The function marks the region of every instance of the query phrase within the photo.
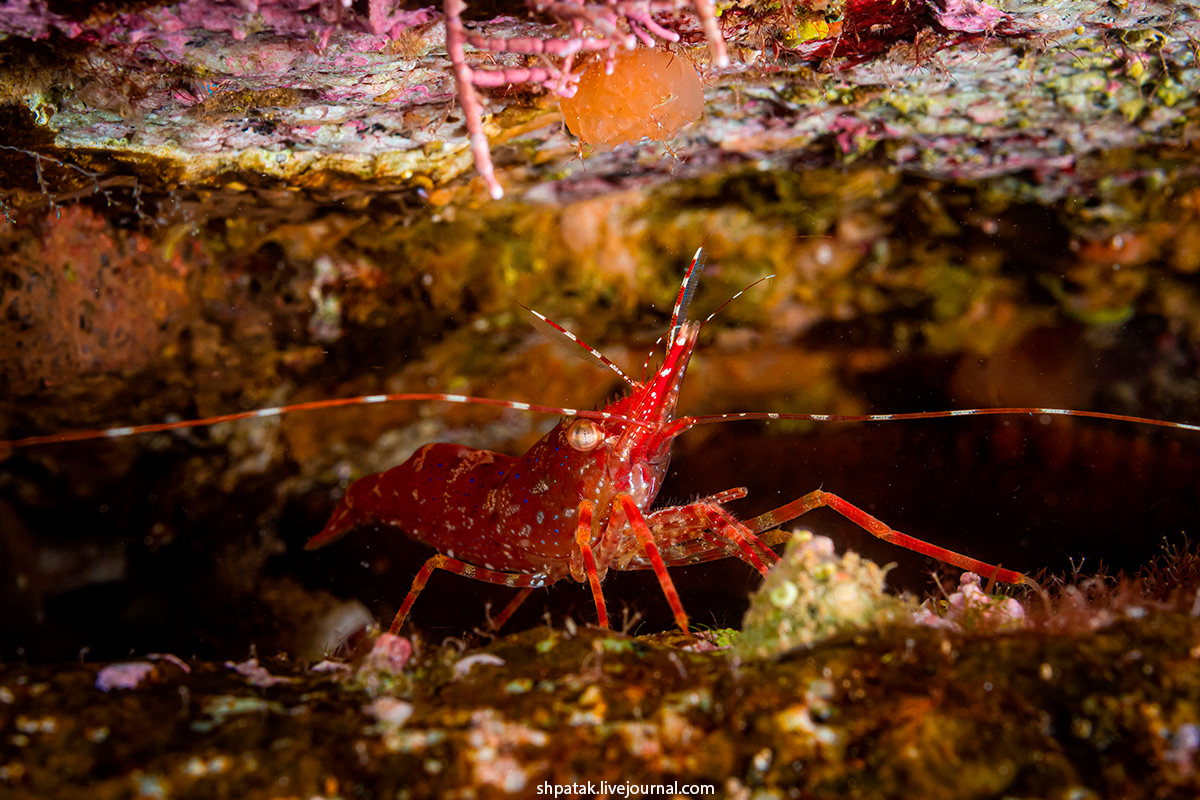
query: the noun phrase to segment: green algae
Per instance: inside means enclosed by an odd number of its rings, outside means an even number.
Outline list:
[[[735,651],[749,659],[774,657],[794,649],[807,648],[837,635],[894,624],[911,616],[915,607],[885,590],[886,570],[850,551],[838,557],[830,540],[801,530],[792,536],[783,555],[752,598]]]

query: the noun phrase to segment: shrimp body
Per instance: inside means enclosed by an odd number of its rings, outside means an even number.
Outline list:
[[[669,464],[671,441],[684,429],[673,425],[677,394],[695,345],[699,323],[679,323],[662,367],[646,382],[633,384],[630,394],[604,407],[607,419],[565,418],[520,458],[443,442],[424,446],[400,466],[362,478],[351,485],[323,530],[305,545],[311,550],[336,540],[357,525],[370,522],[396,526],[408,537],[434,548],[444,557],[434,565],[476,577],[485,572],[505,575],[496,582],[531,588],[552,584],[569,574],[577,580],[602,579],[618,553],[636,549],[637,537],[628,524],[629,506],[645,517],[657,494]]]

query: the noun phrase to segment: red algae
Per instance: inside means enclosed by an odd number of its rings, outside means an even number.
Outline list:
[[[607,150],[619,144],[635,142],[644,137],[659,140],[669,139],[680,127],[700,119],[704,104],[702,86],[694,67],[686,58],[668,51],[641,49],[616,55],[612,75],[605,74],[605,62],[597,61],[581,77],[575,97],[561,99],[562,112],[569,130],[594,147]]]

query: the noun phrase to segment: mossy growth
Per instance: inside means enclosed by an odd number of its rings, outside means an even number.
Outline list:
[[[743,657],[760,659],[774,656],[796,648],[807,648],[842,632],[892,623],[911,618],[914,607],[909,599],[886,593],[885,577],[889,567],[881,567],[851,551],[838,556],[831,539],[800,530],[791,539],[781,559],[752,598],[743,625],[743,633],[735,648]]]

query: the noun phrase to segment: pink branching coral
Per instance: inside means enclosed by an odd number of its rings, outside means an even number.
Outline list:
[[[584,0],[526,0],[533,10],[546,12],[572,27],[573,35],[559,40],[522,37],[505,39],[484,37],[468,33],[462,25],[461,15],[466,6],[464,0],[445,0],[446,46],[453,67],[460,103],[463,109],[476,167],[493,198],[499,199],[504,192],[495,176],[487,138],[483,131],[483,109],[474,87],[493,87],[513,83],[534,83],[564,97],[573,97],[581,74],[573,71],[575,56],[580,53],[607,51],[609,69],[617,49],[633,49],[639,42],[651,48],[656,38],[677,43],[679,35],[654,21],[653,14],[676,12],[689,0],[606,0],[602,3],[588,3]],[[474,68],[467,63],[464,50],[465,43],[481,51],[543,56],[543,66],[491,69]],[[728,66],[726,47],[717,23],[713,0],[690,0],[705,32],[715,66]]]

